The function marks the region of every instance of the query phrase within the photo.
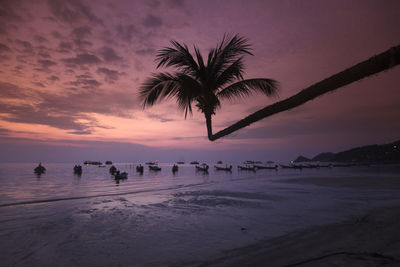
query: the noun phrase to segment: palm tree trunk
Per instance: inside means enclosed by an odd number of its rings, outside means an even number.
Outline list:
[[[207,120],[208,137],[211,142],[262,119],[277,113],[288,110],[303,104],[319,96],[361,79],[388,69],[400,64],[400,44],[382,53],[334,75],[304,89],[297,94],[291,97],[268,106],[252,114],[232,125],[212,135],[211,130],[211,125],[209,126]],[[210,125],[211,123],[211,116],[210,118]]]
[[[207,127],[207,131],[209,140],[213,141],[212,138],[213,137],[212,134],[212,118],[211,120],[212,115],[207,113],[205,113],[206,123]]]

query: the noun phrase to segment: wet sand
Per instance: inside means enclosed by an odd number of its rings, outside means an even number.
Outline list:
[[[288,183],[311,184],[321,186],[346,187],[358,188],[363,189],[387,189],[400,190],[400,173],[398,177],[389,176],[373,177],[352,176],[346,177],[328,177],[318,178],[320,177],[301,178],[287,179],[283,181]]]
[[[226,251],[224,256],[203,262],[200,266],[322,266],[400,266],[400,204],[372,209],[364,216],[349,219],[343,222],[322,226],[313,227],[292,232],[282,236],[262,241],[246,247]],[[284,182],[329,186],[352,187],[375,189],[389,189],[400,190],[400,178],[386,177],[349,177],[347,178],[304,178],[287,180]]]

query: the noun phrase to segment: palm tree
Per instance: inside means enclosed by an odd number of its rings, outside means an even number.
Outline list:
[[[400,44],[388,50],[381,53],[340,72],[327,78],[304,89],[295,95],[288,98],[265,107],[213,135],[210,140],[213,141],[220,138],[260,120],[270,116],[296,107],[327,93],[364,78],[392,68],[400,64]]]
[[[225,34],[220,44],[216,48],[209,50],[207,61],[205,61],[198,48],[194,45],[194,57],[190,52],[187,46],[172,40],[172,47],[167,47],[160,50],[156,56],[157,68],[162,67],[175,67],[177,71],[173,74],[166,72],[154,74],[143,83],[140,89],[140,97],[143,102],[143,107],[152,106],[157,102],[167,98],[175,98],[180,109],[184,111],[186,119],[188,113],[192,113],[192,102],[204,114],[206,121],[208,137],[211,141],[215,140],[212,133],[212,116],[221,105],[221,100],[226,99],[242,98],[250,95],[253,93],[262,93],[268,96],[272,96],[276,94],[277,90],[277,81],[267,78],[243,79],[244,68],[243,57],[245,54],[252,55],[250,46],[247,39],[238,35],[230,37]]]

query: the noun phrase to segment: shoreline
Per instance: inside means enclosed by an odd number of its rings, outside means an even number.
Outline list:
[[[392,176],[369,176],[353,175],[355,176],[339,177],[319,177],[297,178],[293,178],[277,181],[275,182],[293,183],[305,185],[312,185],[330,187],[342,187],[364,189],[387,190],[400,190],[400,177]]]
[[[293,231],[277,237],[263,240],[251,245],[225,251],[223,256],[219,256],[200,263],[196,266],[305,266],[382,266],[400,266],[400,228],[397,221],[400,217],[400,204],[396,204],[370,209],[361,216],[352,216],[340,222],[325,225],[313,226]],[[358,176],[345,177],[321,177],[293,178],[277,181],[291,184],[295,184],[330,187],[354,188],[372,190],[400,190],[400,177]]]

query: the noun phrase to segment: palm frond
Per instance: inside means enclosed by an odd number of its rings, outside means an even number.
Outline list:
[[[226,84],[231,83],[236,80],[243,80],[244,65],[242,56],[240,58],[235,61],[218,75],[216,78],[216,88],[220,88]]]
[[[164,66],[168,67],[172,66],[186,73],[190,73],[191,75],[196,76],[199,70],[199,67],[188,49],[187,45],[174,41],[170,41],[173,47],[166,47],[158,51],[155,61],[158,62],[157,68]]]
[[[143,107],[151,106],[165,98],[170,98],[175,97],[178,103],[178,107],[185,112],[185,119],[188,112],[191,113],[192,111],[191,104],[200,93],[201,89],[200,84],[194,79],[188,75],[183,73],[179,73],[174,75],[167,73],[156,73],[158,74],[153,74],[153,76],[145,81],[140,88],[139,93],[139,97],[143,103]]]
[[[177,81],[179,82],[179,86],[177,90],[169,92],[169,96],[173,96],[177,99],[178,106],[185,114],[185,119],[188,113],[192,114],[192,110],[191,103],[196,100],[197,97],[201,94],[202,90],[201,86],[198,81],[187,75],[183,73],[177,73]]]
[[[271,79],[267,79],[263,78],[264,79],[252,79],[242,80],[233,84],[229,85],[229,86],[221,90],[217,95],[218,98],[231,100],[235,98],[239,98],[248,96],[254,93],[262,93],[268,96],[272,96],[276,94],[278,90],[278,84],[275,80]]]
[[[220,44],[216,48],[212,58],[210,61],[211,63],[209,66],[212,70],[213,73],[219,73],[223,71],[227,66],[231,64],[244,54],[254,55],[250,51],[252,46],[248,43],[248,39],[239,35],[235,35],[231,38],[229,35],[225,34]]]
[[[205,67],[203,58],[198,47],[194,46],[194,49],[197,60],[198,68],[198,78],[203,81],[205,81],[207,74],[205,71],[206,71],[206,67]]]
[[[167,88],[175,86],[176,81],[174,75],[167,73],[160,73],[154,74],[153,72],[152,77],[146,79],[142,84],[139,90],[139,97],[143,104],[143,108],[154,105],[156,102],[161,100],[166,96],[162,92]]]

